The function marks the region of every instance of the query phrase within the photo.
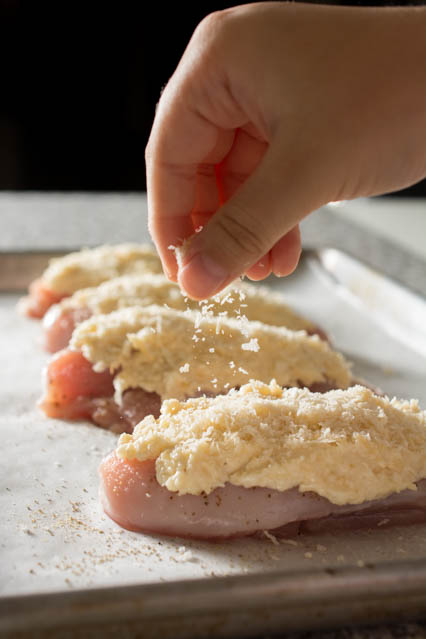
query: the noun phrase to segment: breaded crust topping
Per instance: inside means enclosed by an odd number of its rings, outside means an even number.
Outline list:
[[[132,306],[165,305],[178,310],[200,310],[204,308],[215,315],[222,314],[231,317],[245,316],[250,320],[261,321],[270,325],[285,326],[293,330],[315,330],[314,325],[287,306],[282,296],[268,290],[264,287],[243,283],[231,286],[217,296],[203,302],[198,302],[183,296],[178,285],[168,280],[161,274],[144,273],[135,275],[127,275],[109,280],[96,287],[78,290],[70,298],[66,298],[58,305],[64,309],[85,306],[94,314],[105,314],[121,308]]]
[[[251,382],[228,394],[212,398],[202,397],[181,402],[174,400],[164,401],[160,418],[147,417],[137,425],[132,435],[121,435],[116,452],[122,459],[155,460],[157,481],[171,491],[187,494],[208,493],[227,482],[247,488],[261,486],[282,491],[295,487],[302,491],[312,491],[338,505],[355,504],[386,497],[392,493],[415,488],[415,483],[426,476],[426,413],[420,410],[416,401],[400,401],[377,396],[367,388],[358,386],[321,394],[295,388],[284,390],[273,381],[268,385],[258,382]]]
[[[145,272],[162,273],[161,262],[155,250],[148,245],[126,243],[111,246],[106,245],[91,249],[84,249],[59,258],[53,258],[41,278],[43,285],[59,294],[71,294],[80,289],[97,285],[104,281],[121,275]]]
[[[57,305],[64,309],[83,307],[89,308],[92,314],[107,314],[119,309],[134,306],[165,305],[182,310],[187,308],[185,299],[181,293],[178,285],[170,281],[163,274],[143,273],[142,274],[126,275],[108,280],[96,287],[85,288],[77,291],[70,297],[64,299]]]
[[[274,378],[282,386],[310,386],[316,383],[332,383],[335,387],[345,388],[352,382],[348,363],[325,342],[314,336],[308,336],[305,331],[294,332],[283,327],[269,326],[258,322],[207,315],[194,311],[181,311],[151,306],[122,309],[107,315],[97,315],[83,322],[75,329],[70,344],[72,349],[80,350],[98,372],[107,369],[117,372],[114,382],[118,402],[124,389],[141,387],[159,394],[162,399],[173,398],[182,399],[202,393],[217,394],[235,386],[239,386],[254,378],[267,382]]]

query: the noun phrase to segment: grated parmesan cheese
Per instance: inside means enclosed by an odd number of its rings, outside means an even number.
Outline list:
[[[241,346],[242,350],[246,350],[249,351],[258,352],[260,347],[259,346],[258,341],[255,337],[247,343],[242,344]]]

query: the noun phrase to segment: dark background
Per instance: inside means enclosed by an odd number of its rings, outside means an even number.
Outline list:
[[[187,2],[183,0],[167,3],[150,0],[146,2],[53,2],[0,0],[0,189],[21,190],[145,191],[144,150],[160,91],[174,70],[197,23],[210,12],[232,6],[239,2]],[[398,195],[426,195],[426,180]],[[348,2],[348,4],[381,4],[377,2]]]

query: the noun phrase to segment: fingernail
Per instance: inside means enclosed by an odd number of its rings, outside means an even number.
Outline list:
[[[225,282],[229,275],[224,267],[217,263],[208,256],[204,254],[199,253],[194,255],[188,263],[183,268],[179,269],[178,280],[181,287],[189,296],[195,299],[204,299],[213,295],[217,292]]]

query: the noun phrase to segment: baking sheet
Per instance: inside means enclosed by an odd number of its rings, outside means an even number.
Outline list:
[[[102,457],[114,447],[116,436],[83,422],[77,424],[45,419],[35,406],[41,387],[40,372],[48,358],[40,348],[41,324],[16,315],[17,294],[0,295],[0,351],[4,359],[0,374],[1,484],[0,571],[0,630],[47,626],[61,621],[102,618],[128,618],[149,617],[152,628],[166,618],[186,617],[187,623],[178,625],[183,636],[195,636],[203,627],[187,621],[201,612],[197,595],[204,596],[203,611],[228,612],[221,633],[250,634],[246,623],[241,624],[239,605],[253,597],[252,610],[270,608],[270,616],[250,621],[250,628],[274,629],[284,613],[279,603],[296,591],[302,604],[316,592],[317,604],[323,611],[321,624],[338,618],[374,586],[374,592],[384,594],[379,607],[382,612],[408,609],[408,597],[416,596],[417,608],[426,610],[426,568],[426,526],[343,533],[301,536],[278,543],[273,539],[232,541],[218,544],[147,536],[122,530],[101,512],[97,497],[97,468]],[[365,301],[330,276],[316,256],[308,253],[294,275],[284,280],[271,280],[270,286],[283,292],[291,304],[326,329],[336,347],[354,363],[354,374],[365,379],[392,396],[415,397],[426,407],[426,357],[400,340]],[[291,616],[294,628],[311,627],[314,620],[303,614]],[[76,604],[80,598],[87,599],[98,605],[83,611]],[[398,607],[389,597],[398,593]],[[152,601],[149,611],[140,601]],[[129,610],[129,598],[138,604]],[[191,586],[187,579],[201,580]],[[360,269],[359,278],[369,277]]]

